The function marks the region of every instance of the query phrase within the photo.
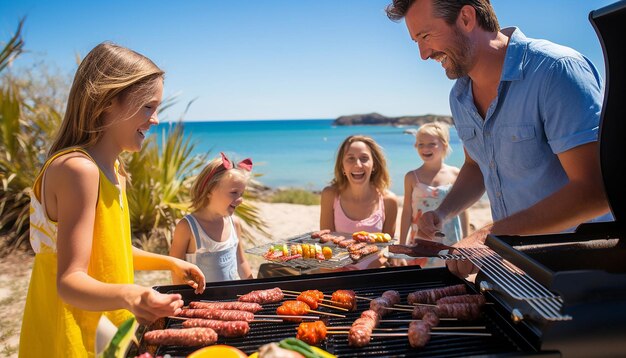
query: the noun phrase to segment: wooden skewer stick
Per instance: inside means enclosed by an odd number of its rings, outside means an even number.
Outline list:
[[[430,332],[430,335],[446,335],[463,336],[492,336],[491,333],[467,332]],[[372,333],[371,336],[374,337],[405,337],[409,335],[406,333]],[[349,331],[327,331],[327,334],[349,334]]]
[[[343,315],[337,314],[332,313],[324,312],[313,310],[309,310],[308,312],[314,313],[322,315],[334,316],[335,317],[345,318],[347,316]]]
[[[285,321],[281,319],[256,319],[251,321],[249,322],[251,323],[262,322],[266,322],[281,323]],[[178,320],[185,320],[192,319],[192,317],[169,316],[168,316],[166,317],[168,318]],[[204,319],[202,318],[194,318],[197,319]],[[308,317],[313,317],[311,316],[305,316]]]
[[[436,326],[431,328],[431,330],[483,330],[487,328],[484,326],[471,326],[449,327]],[[395,331],[408,330],[408,327],[384,328],[380,328],[376,327],[378,328],[373,328],[374,331],[378,330],[379,331]],[[345,329],[349,330],[352,326],[335,326],[331,327],[327,327],[327,331],[330,330],[345,330]]]
[[[348,312],[349,310],[345,308],[332,305],[331,305],[320,303],[318,301],[318,305],[321,306],[335,309]],[[284,295],[287,296],[292,297],[296,297],[299,295],[288,293]],[[322,301],[327,302],[338,303],[333,301],[328,300],[322,300]]]
[[[417,319],[396,319],[394,320],[381,320],[378,322],[383,323],[409,323],[416,320]],[[456,321],[459,319],[455,318],[439,318],[440,321]]]
[[[413,309],[404,308],[392,307],[385,307],[386,310],[405,311],[403,312],[413,312]]]
[[[436,304],[420,303],[415,303],[411,305],[396,304],[395,307],[412,308],[417,305],[422,306],[431,306],[435,307],[437,306]],[[374,298],[370,298],[359,296],[354,296],[358,299],[361,299],[370,301],[374,300]]]
[[[318,320],[321,318],[318,316],[298,315],[255,315],[255,318],[286,318],[301,319],[305,319]],[[309,312],[313,312],[315,311],[311,311]]]

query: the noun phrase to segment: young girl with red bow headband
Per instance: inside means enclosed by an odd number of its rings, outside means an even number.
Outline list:
[[[219,157],[213,160],[206,166],[198,176],[192,188],[192,213],[185,216],[176,226],[170,251],[170,255],[196,264],[203,271],[207,282],[225,281],[243,278],[247,279],[252,278],[251,269],[243,253],[243,248],[239,240],[241,233],[241,227],[233,215],[237,206],[243,202],[243,196],[252,168],[252,161],[248,158],[234,164],[223,152]],[[175,284],[182,284],[174,279]]]

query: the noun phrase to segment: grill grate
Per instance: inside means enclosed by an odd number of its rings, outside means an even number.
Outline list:
[[[538,313],[545,319],[549,321],[560,321],[571,320],[572,316],[560,314],[563,304],[561,297],[551,292],[523,271],[511,263],[505,260],[498,254],[494,251],[488,248],[458,248],[459,251],[470,261],[475,265],[501,289],[515,299],[525,301]]]
[[[353,348],[348,345],[347,335],[329,335],[320,347],[339,357],[463,357],[467,356],[509,354],[515,352],[534,350],[525,339],[521,339],[518,332],[512,330],[493,305],[486,305],[480,320],[463,323],[451,321],[442,321],[441,325],[454,326],[478,325],[486,327],[486,331],[492,334],[488,337],[466,336],[433,336],[424,349],[413,349],[409,346],[407,337],[374,337],[368,346],[361,348]],[[166,286],[157,289],[162,292],[180,292],[186,301],[206,299],[215,300],[232,300],[239,294],[255,289],[279,287],[285,290],[303,291],[309,289],[318,289],[329,295],[337,289],[352,289],[361,297],[373,298],[380,297],[385,290],[397,290],[401,295],[404,304],[409,293],[419,290],[446,286],[459,283],[458,279],[454,278],[444,269],[395,268],[376,271],[385,271],[383,276],[370,277],[362,271],[357,273],[341,273],[339,277],[329,278],[325,275],[315,275],[288,278],[286,282],[275,282],[279,279],[263,280],[258,281],[274,281],[255,285],[233,286],[231,291],[225,290],[224,284],[214,289],[209,286],[203,295],[197,297],[187,289],[178,291]],[[248,354],[252,354],[262,345],[295,336],[298,323],[284,323],[252,322],[249,334],[243,338],[220,338],[217,343],[234,346]],[[361,312],[369,308],[369,300],[357,300],[358,307],[356,312],[343,312],[319,306],[320,311],[345,314],[347,318],[333,317],[322,318],[328,326],[350,326]],[[162,355],[169,354],[173,357],[184,357],[198,348],[162,346],[157,348],[155,354]],[[383,319],[410,319],[410,312],[393,311]],[[279,304],[267,304],[259,314],[274,314]],[[384,328],[408,327],[408,323],[394,323],[380,324]],[[181,321],[166,319],[166,327],[177,328],[181,326]]]

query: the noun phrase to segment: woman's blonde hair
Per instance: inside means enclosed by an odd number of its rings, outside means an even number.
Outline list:
[[[112,43],[104,42],[93,48],[81,62],[76,72],[68,99],[67,106],[63,120],[55,139],[48,153],[49,157],[63,149],[71,147],[88,147],[96,143],[101,137],[106,126],[103,122],[103,114],[114,98],[118,98],[122,101],[130,100],[129,107],[134,109],[131,115],[137,112],[144,103],[148,102],[158,84],[157,79],[163,79],[164,72],[146,57],[130,49]]]
[[[353,135],[346,138],[339,148],[337,153],[334,171],[334,178],[330,184],[340,192],[347,188],[349,182],[343,172],[343,160],[350,145],[355,142],[362,142],[367,145],[371,152],[374,163],[370,181],[380,193],[384,193],[390,186],[391,182],[387,167],[386,160],[382,149],[371,137],[360,135]]]
[[[237,167],[226,169],[223,165],[223,159],[219,157],[210,161],[197,177],[191,189],[191,209],[196,210],[200,209],[208,205],[210,201],[210,194],[217,186],[222,179],[231,176],[240,176],[246,180],[249,178],[249,172],[246,171]]]
[[[415,135],[416,139],[421,134],[427,134],[439,138],[443,145],[445,149],[445,156],[449,155],[453,151],[449,143],[450,141],[450,133],[448,125],[435,122],[422,125],[418,130]]]

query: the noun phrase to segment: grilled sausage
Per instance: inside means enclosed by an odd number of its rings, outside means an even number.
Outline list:
[[[379,322],[381,317],[376,311],[372,310],[367,310],[362,312],[360,317],[363,318],[368,318],[374,321],[375,322],[375,326],[377,326]]]
[[[254,314],[250,312],[245,311],[231,310],[209,309],[182,309],[180,315],[178,316],[194,318],[212,319],[224,321],[244,321],[249,322],[254,320]]]
[[[401,299],[400,294],[398,291],[393,290],[389,290],[384,292],[382,292],[384,293],[380,296],[387,299],[391,305],[392,306],[396,305],[396,304],[400,303]]]
[[[320,238],[324,235],[332,233],[331,232],[331,231],[327,229],[325,229],[323,230],[315,231],[311,233],[311,238],[316,239]]]
[[[429,325],[430,327],[434,327],[438,325],[440,321],[438,316],[432,311],[428,311],[422,316],[421,320],[425,323]]]
[[[185,320],[181,325],[186,328],[201,327],[207,327],[212,329],[220,336],[228,338],[235,337],[243,337],[248,334],[250,328],[248,322],[244,321],[224,321],[204,319],[193,318]]]
[[[278,302],[284,299],[284,294],[280,288],[276,287],[276,288],[264,290],[255,290],[249,293],[238,298],[238,301],[243,302],[252,302],[261,304]]]
[[[209,302],[193,301],[189,303],[189,308],[196,309],[212,309],[235,310],[246,311],[250,312],[255,313],[263,309],[261,305],[257,303],[249,302],[240,302],[236,301],[226,302]]]
[[[370,310],[374,311],[375,312],[382,317],[386,315],[388,311],[387,308],[391,306],[389,302],[386,298],[380,297],[377,298],[370,301]]]
[[[343,248],[346,248],[351,245],[355,243],[356,243],[356,241],[352,239],[344,239],[344,240],[339,242],[337,245]]]
[[[439,288],[424,290],[417,291],[413,292],[408,295],[407,300],[409,304],[422,303],[435,304],[437,300],[443,297],[448,296],[463,295],[467,293],[466,287],[463,283],[458,285],[456,285]]]
[[[337,236],[330,234],[324,234],[319,237],[319,242],[322,243],[327,243],[332,241]]]
[[[350,256],[353,261],[357,261],[363,257],[368,255],[379,251],[378,246],[371,244],[370,244],[356,251],[350,252]]]
[[[441,318],[456,318],[462,320],[474,320],[480,317],[480,306],[475,304],[461,303],[456,303],[452,304],[439,304],[436,306],[415,306],[412,312],[412,318],[417,319],[423,319],[427,312],[431,312]]]
[[[356,347],[363,347],[369,344],[371,337],[371,331],[366,326],[360,325],[353,325],[349,331],[348,338],[348,342],[349,346]]]
[[[347,247],[348,252],[356,252],[367,245],[367,243],[363,242],[358,242],[360,243],[355,243]]]
[[[476,304],[482,306],[487,302],[484,296],[480,294],[467,294],[465,295],[451,296],[443,297],[437,300],[437,304],[465,303]]]
[[[206,346],[215,344],[218,338],[217,334],[213,329],[205,327],[197,327],[195,328],[173,329],[154,330],[145,333],[143,338],[146,343],[152,345],[164,345],[187,346]]]
[[[409,326],[408,335],[409,342],[412,348],[421,348],[426,345],[430,338],[430,325],[422,321],[412,321]]]

